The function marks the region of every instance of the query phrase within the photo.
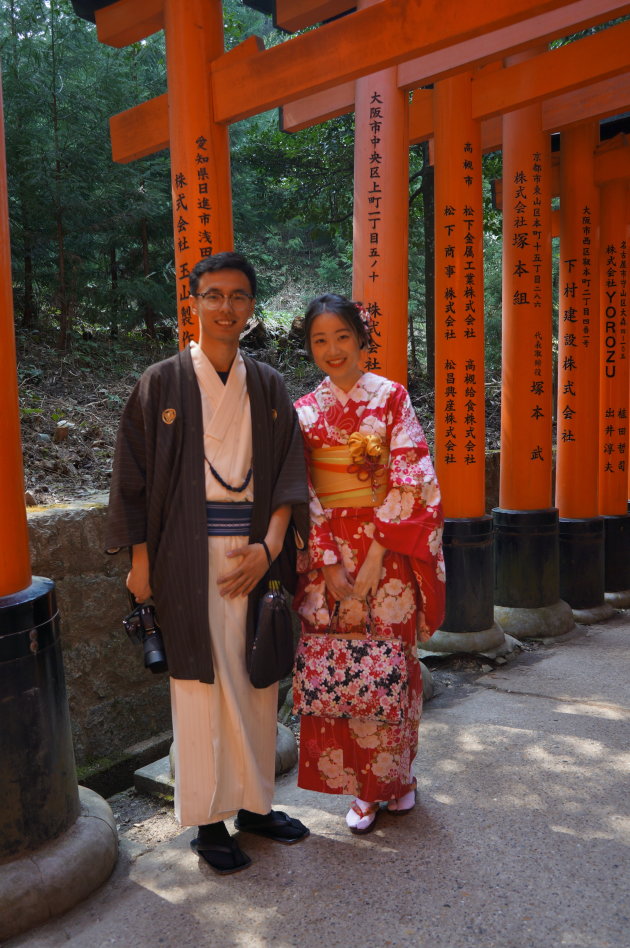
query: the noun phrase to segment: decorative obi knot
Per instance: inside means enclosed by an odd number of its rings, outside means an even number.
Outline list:
[[[323,507],[376,507],[384,501],[387,488],[387,468],[389,457],[389,450],[379,435],[356,432],[350,435],[347,444],[312,450],[310,460],[310,475],[315,490]]]

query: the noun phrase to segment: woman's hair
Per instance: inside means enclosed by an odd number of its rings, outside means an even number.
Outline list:
[[[312,300],[307,308],[304,319],[305,348],[312,359],[312,351],[310,341],[313,321],[318,316],[324,313],[330,313],[338,316],[345,322],[357,339],[361,349],[367,348],[369,341],[369,334],[357,304],[343,296],[336,294],[325,294]]]

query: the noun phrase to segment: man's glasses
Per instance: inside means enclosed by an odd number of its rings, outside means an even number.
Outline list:
[[[204,300],[209,309],[221,309],[226,301],[234,311],[242,311],[246,309],[254,298],[252,294],[245,293],[244,291],[237,291],[227,296],[219,291],[215,290],[208,290],[203,293],[191,294]]]

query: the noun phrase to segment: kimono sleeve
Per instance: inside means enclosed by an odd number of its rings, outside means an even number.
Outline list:
[[[132,392],[124,409],[117,435],[106,525],[106,552],[116,552],[123,547],[145,542],[147,538],[147,446],[143,388],[141,379]]]
[[[439,487],[424,435],[416,416],[408,394],[402,386],[397,385],[388,409],[391,415],[390,456],[387,494],[384,501],[375,511],[375,539],[388,549],[408,556],[411,560],[423,596],[426,627],[432,630],[437,627],[443,616],[445,581],[442,550],[443,514]]]

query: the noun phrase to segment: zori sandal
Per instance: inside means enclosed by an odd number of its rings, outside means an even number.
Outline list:
[[[388,812],[398,816],[407,814],[415,807],[417,800],[417,781],[414,776],[412,788],[400,798],[391,800],[386,807]]]
[[[356,798],[346,816],[346,822],[351,832],[357,835],[364,835],[370,832],[374,828],[377,816],[380,810],[380,806],[378,802],[367,802]]]

